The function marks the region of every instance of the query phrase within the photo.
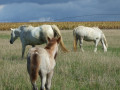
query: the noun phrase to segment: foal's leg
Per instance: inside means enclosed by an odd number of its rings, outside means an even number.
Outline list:
[[[36,82],[32,82],[31,80],[32,87],[33,85],[33,90],[38,90],[37,85],[36,87]]]
[[[101,39],[102,47],[103,45],[104,52],[107,52],[107,48],[105,44],[104,45],[104,41],[105,40]]]
[[[51,71],[47,76],[46,85],[45,86],[46,90],[50,90],[51,84],[51,80],[53,75],[53,71]]]
[[[42,73],[40,73],[41,82],[41,86],[40,90],[44,90],[45,88],[46,78],[46,74]]]
[[[79,39],[79,43],[81,51],[84,52],[84,50],[82,46],[83,44],[83,38],[81,36]]]
[[[99,39],[95,39],[97,40],[93,42],[95,42],[95,45],[94,52],[98,51],[97,50],[97,46],[100,40]]]

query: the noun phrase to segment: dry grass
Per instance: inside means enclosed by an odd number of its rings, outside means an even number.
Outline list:
[[[10,28],[17,28],[21,25],[26,25],[39,26],[43,24],[53,24],[57,25],[61,30],[65,29],[63,30],[69,30],[81,25],[86,26],[92,27],[95,26],[96,28],[96,26],[102,29],[120,29],[120,22],[31,22],[27,23],[29,22],[25,23],[26,22],[22,23],[0,23],[0,31],[3,30],[10,30]]]
[[[73,44],[72,30],[66,31],[64,30],[60,32],[62,32],[63,38],[64,41],[66,46],[70,51],[69,53],[64,53],[60,50],[56,61],[57,63],[55,68],[55,72],[52,81],[52,85],[51,90],[119,90],[120,88],[120,62],[119,58],[120,54],[120,40],[119,42],[120,35],[120,31],[118,30],[105,30],[103,31],[105,34],[109,45],[108,52],[104,54],[102,48],[100,43],[98,47],[98,51],[95,55],[93,52],[94,47],[93,42],[84,42],[83,48],[85,49],[85,54],[80,51],[79,46],[77,52],[72,52]],[[10,35],[10,31],[0,31],[0,81],[0,90],[31,90],[31,85],[27,71],[26,64],[26,59],[22,60],[21,59],[21,43],[19,39],[12,45],[9,44]],[[40,80],[38,80],[36,85],[40,86]],[[28,50],[31,46],[28,46],[26,50],[26,54]]]

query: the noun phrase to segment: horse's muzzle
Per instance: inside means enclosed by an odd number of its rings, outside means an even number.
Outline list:
[[[13,43],[10,39],[10,44],[14,44]]]

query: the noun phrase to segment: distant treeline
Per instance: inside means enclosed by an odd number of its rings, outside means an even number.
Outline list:
[[[3,30],[10,30],[10,28],[16,28],[22,25],[26,25],[39,26],[45,24],[50,24],[50,25],[54,24],[58,26],[60,30],[71,30],[76,27],[78,26],[82,26],[95,27],[99,27],[101,29],[120,29],[120,22],[116,21],[117,22],[28,22],[14,23],[0,23],[0,28],[1,32]]]

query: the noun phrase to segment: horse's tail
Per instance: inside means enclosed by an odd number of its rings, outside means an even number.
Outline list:
[[[30,77],[32,82],[35,82],[37,80],[38,76],[38,74],[40,66],[40,55],[39,57],[38,52],[39,51],[35,50],[32,55],[31,57],[30,68]]]
[[[108,48],[108,44],[106,38],[104,34],[102,34],[102,38],[104,41],[106,47]]]
[[[75,52],[77,49],[77,43],[76,45],[77,41],[76,35],[75,30],[75,28],[73,31],[73,39],[74,37],[73,46]]]
[[[65,46],[63,42],[62,36],[59,29],[56,25],[51,25],[52,29],[53,29],[55,34],[56,34],[57,37],[61,37],[60,44],[61,47],[64,52],[68,52],[68,51]]]

